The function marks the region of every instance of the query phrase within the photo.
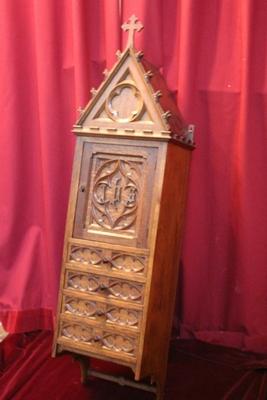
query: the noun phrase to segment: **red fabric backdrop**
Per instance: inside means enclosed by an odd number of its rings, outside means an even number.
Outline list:
[[[58,0],[0,0],[0,104],[1,120],[0,149],[1,171],[0,178],[1,246],[0,317],[7,330],[14,332],[52,327],[52,312],[56,305],[64,229],[74,143],[74,139],[70,131],[76,117],[75,110],[88,102],[90,86],[98,86],[102,78],[102,71],[114,63],[116,50],[125,44],[125,37],[118,26],[134,12],[144,24],[146,29],[137,36],[137,48],[144,50],[146,58],[161,69],[187,121],[197,126],[197,148],[193,155],[177,315],[183,337],[195,336],[201,339],[267,353],[267,247],[266,243],[267,221],[266,199],[267,195],[266,138],[267,116],[267,2],[263,0],[153,0],[118,1],[114,0]]]

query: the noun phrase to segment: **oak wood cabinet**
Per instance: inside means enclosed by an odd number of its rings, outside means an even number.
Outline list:
[[[194,146],[191,128],[185,125],[158,71],[145,60],[142,53],[133,47],[134,31],[143,27],[133,15],[128,23],[122,27],[130,32],[126,51],[117,53],[118,61],[110,72],[105,71],[105,78],[98,90],[92,89],[92,98],[83,111],[73,130],[77,138],[66,230],[59,298],[57,321],[54,343],[54,355],[64,350],[125,365],[131,368],[137,381],[149,376],[156,383],[158,400],[162,398],[165,378],[177,280],[190,157]]]

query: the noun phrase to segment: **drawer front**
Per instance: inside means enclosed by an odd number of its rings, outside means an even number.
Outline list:
[[[116,353],[116,357],[118,354],[125,355],[135,357],[137,349],[137,337],[120,333],[115,333],[109,330],[96,328],[89,325],[80,323],[75,321],[62,321],[60,327],[60,332],[59,337],[72,342],[87,344],[88,346],[88,351],[94,351],[100,354],[102,349],[111,353]]]
[[[134,254],[122,251],[117,251],[108,249],[70,244],[68,254],[68,262],[91,266],[98,268],[102,271],[113,271],[122,272],[126,274],[131,274],[142,275],[142,276],[146,274],[147,260],[147,256]]]
[[[92,299],[86,299],[80,298],[76,296],[71,296],[65,295],[63,298],[62,312],[67,315],[73,315],[79,317],[83,317],[89,320],[116,327],[126,327],[131,329],[136,330],[140,328],[142,312],[141,311],[132,309],[128,307],[123,307],[107,303],[96,301]]]
[[[110,277],[97,275],[97,274],[75,271],[67,270],[65,280],[65,288],[74,290],[86,293],[95,294],[102,297],[107,298],[115,298],[121,300],[140,304],[143,303],[144,293],[144,285],[121,279]]]

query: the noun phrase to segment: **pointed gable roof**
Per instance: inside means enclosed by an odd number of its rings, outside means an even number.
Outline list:
[[[123,53],[119,51],[116,53],[118,60],[110,71],[104,70],[105,79],[97,90],[91,89],[92,98],[82,111],[80,116],[72,131],[79,135],[102,136],[118,136],[136,138],[163,140],[170,140],[194,147],[192,126],[187,127],[169,91],[163,78],[157,69],[144,59],[143,53],[134,49],[134,32],[143,29],[142,25],[135,16],[132,16],[128,23],[122,25],[123,29],[129,31],[128,43]]]

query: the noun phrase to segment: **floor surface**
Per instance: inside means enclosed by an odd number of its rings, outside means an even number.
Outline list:
[[[79,364],[68,354],[52,359],[51,355],[52,333],[47,331],[8,336],[0,345],[0,400],[120,400],[150,400],[155,399],[155,395],[135,389],[122,386],[94,378],[85,386],[80,383],[80,371]],[[165,400],[267,400],[267,356],[246,353],[233,349],[209,344],[193,340],[177,340],[171,344]],[[124,368],[94,360],[93,365],[96,370],[107,372],[120,375],[128,372]]]

